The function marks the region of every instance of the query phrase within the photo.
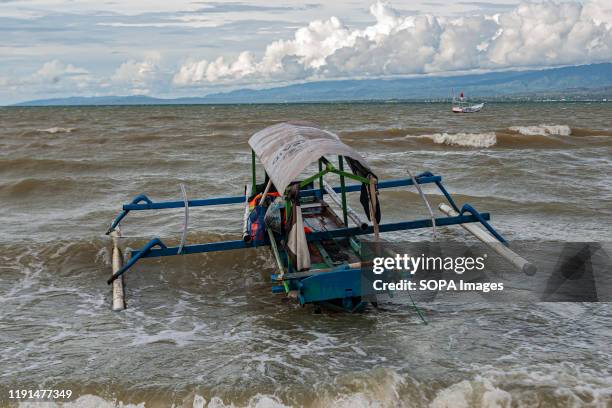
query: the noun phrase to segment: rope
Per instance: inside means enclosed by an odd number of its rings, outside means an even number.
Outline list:
[[[428,323],[421,311],[414,301],[409,291],[408,290],[408,294],[414,308],[418,315],[426,326]]]
[[[430,215],[432,226],[433,239],[436,240],[437,236],[437,233],[435,221],[435,217],[433,213],[432,209],[428,201],[416,179],[410,171],[408,169],[408,173],[412,180],[420,196],[425,204],[428,211]]]

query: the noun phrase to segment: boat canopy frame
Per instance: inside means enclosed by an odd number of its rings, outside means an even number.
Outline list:
[[[319,161],[319,173],[324,173],[310,177],[300,183],[300,188],[330,172],[337,173],[341,178],[348,177],[364,183],[369,183],[368,175],[375,176],[366,160],[355,150],[342,142],[336,134],[323,129],[312,123],[301,121],[292,121],[272,125],[256,133],[249,139],[248,143],[252,149],[252,166],[253,180],[255,180],[256,172],[255,156],[259,159],[278,192],[284,193],[288,186],[296,180],[310,164]],[[339,168],[335,169],[324,156],[339,156]],[[353,173],[344,172],[343,163],[343,157],[348,163]],[[325,164],[325,168],[321,168],[321,159]],[[255,192],[255,181],[251,190]]]

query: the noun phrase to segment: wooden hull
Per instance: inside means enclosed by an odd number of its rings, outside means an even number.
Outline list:
[[[355,237],[347,237],[323,239],[309,242],[308,247],[311,260],[311,268],[306,271],[296,271],[289,268],[288,253],[283,249],[280,236],[274,235],[277,250],[273,249],[278,265],[282,266],[281,273],[272,276],[273,282],[278,284],[272,291],[285,294],[295,298],[303,305],[307,304],[345,311],[358,312],[365,309],[367,302],[363,302],[361,296],[361,276],[360,241]],[[323,232],[336,230],[346,227],[336,212],[324,200],[314,197],[308,197],[301,200],[302,213],[305,227],[315,232]]]
[[[302,182],[299,192],[301,212],[306,232],[305,237],[300,237],[299,253],[310,258],[310,262],[303,262],[304,270],[298,271],[290,267],[283,237],[274,233],[271,228],[264,228],[266,207],[257,205],[257,199],[248,195],[188,200],[155,202],[145,195],[138,195],[130,202],[123,205],[122,210],[111,223],[108,233],[118,232],[119,223],[132,211],[239,204],[246,205],[245,214],[249,214],[245,231],[251,239],[228,240],[175,246],[168,246],[159,237],[154,237],[138,250],[131,250],[125,265],[114,262],[112,276],[107,280],[107,284],[113,284],[141,259],[235,250],[269,246],[272,250],[277,262],[278,273],[272,275],[272,292],[285,294],[303,304],[312,304],[317,307],[324,306],[345,311],[356,312],[366,309],[367,301],[376,302],[370,283],[367,279],[362,283],[362,258],[369,259],[368,249],[357,237],[374,234],[444,226],[480,223],[498,241],[505,245],[506,241],[493,228],[488,222],[491,216],[487,213],[480,213],[466,203],[460,209],[441,183],[442,178],[429,172],[424,172],[415,177],[377,182],[378,190],[434,183],[445,197],[449,205],[458,215],[413,220],[382,223],[375,228],[346,206],[344,197],[333,197],[338,193],[360,192],[362,183],[345,185],[341,178],[341,186],[327,186],[320,180],[318,188],[314,188],[314,181]],[[347,212],[339,216],[341,210],[335,210],[321,198],[328,198]],[[523,273],[533,273],[532,269],[523,267]],[[516,266],[518,257],[508,257]],[[256,185],[256,190],[264,190],[265,185]],[[349,218],[356,226],[347,226]],[[271,215],[271,225],[278,219]],[[118,251],[114,260],[120,260]],[[310,180],[322,177],[317,174]],[[498,251],[508,255],[506,250]],[[252,203],[254,208],[249,212]]]

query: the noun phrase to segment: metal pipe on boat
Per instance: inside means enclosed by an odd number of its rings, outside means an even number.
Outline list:
[[[355,262],[353,263],[345,264],[345,269],[361,269],[363,265],[364,266],[368,265],[370,263]],[[339,269],[336,267],[329,267],[331,268],[312,269],[307,272],[313,274],[314,274],[330,272]]]
[[[285,274],[286,273],[279,274],[276,276],[276,280],[279,281],[308,277],[313,275],[335,271],[341,271],[349,269],[361,269],[362,267],[371,266],[373,262],[353,262],[355,263],[344,264],[342,268],[337,266],[333,267],[316,269],[310,269],[306,271],[289,273]]]
[[[112,287],[112,311],[120,311],[126,308],[125,302],[124,283],[124,279],[122,276],[121,279],[114,279]],[[112,259],[112,273],[113,275],[123,268],[123,256],[119,246],[120,230],[116,227],[110,234],[113,242]]]
[[[185,185],[182,183],[180,183],[180,187],[184,204],[184,218],[183,229],[179,246],[177,252],[177,253],[181,255],[186,242],[189,218],[189,204],[186,191]]]
[[[433,239],[435,240],[437,236],[437,232],[435,222],[435,217],[433,213],[432,209],[429,203],[418,182],[411,172],[408,169],[407,171],[411,179],[427,209],[430,215],[430,218],[432,222],[432,227]]]
[[[347,205],[346,208],[348,217],[363,231],[367,230],[368,225],[351,207]],[[341,199],[331,186],[324,180],[323,185],[325,190],[329,196],[337,205],[342,206],[342,203]]]
[[[504,245],[477,224],[460,224],[463,228],[469,232],[492,249],[498,254],[512,264],[518,269],[527,275],[534,275],[537,269],[535,265],[531,263]],[[458,216],[459,214],[447,204],[441,203],[438,208],[442,212],[449,216]]]
[[[243,222],[243,241],[249,243],[252,239],[252,238],[248,231],[248,227],[249,209],[249,198],[251,194],[251,186],[246,184],[245,189],[245,208]]]

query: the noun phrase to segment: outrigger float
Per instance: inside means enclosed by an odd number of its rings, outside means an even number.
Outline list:
[[[361,293],[361,235],[372,235],[377,242],[381,233],[432,227],[435,235],[436,227],[460,225],[528,275],[536,271],[534,266],[508,248],[508,242],[489,224],[490,214],[479,212],[467,203],[459,207],[442,184],[442,177],[426,172],[403,179],[379,181],[364,158],[334,134],[308,122],[288,122],[274,125],[255,133],[248,142],[252,150],[252,180],[242,195],[190,200],[181,184],[183,200],[155,202],[145,195],[139,195],[123,207],[121,212],[113,221],[107,232],[113,239],[113,274],[107,282],[113,285],[113,310],[125,309],[123,275],[138,261],[149,258],[244,249],[258,247],[270,247],[276,261],[278,273],[272,275],[272,292],[294,298],[302,305],[310,304],[355,312],[363,310],[367,304]],[[185,218],[180,246],[169,247],[158,238],[153,238],[139,250],[132,251],[124,266],[119,243],[121,221],[132,211],[184,208]],[[189,208],[231,204],[244,205],[242,239],[194,244],[185,244]],[[431,215],[428,219],[382,223],[378,195],[380,189],[397,188],[415,186]],[[445,216],[435,218],[421,188],[422,184],[435,184],[448,202],[439,206]],[[347,204],[347,193],[359,192],[366,218],[361,216]],[[263,183],[257,184],[257,158],[263,165],[266,174]],[[339,177],[339,185],[332,187],[323,178],[330,173]],[[305,178],[299,178],[310,165],[315,173]],[[337,166],[330,161],[332,156],[337,156]],[[347,185],[347,179],[357,183]],[[318,171],[313,169],[318,162]]]

